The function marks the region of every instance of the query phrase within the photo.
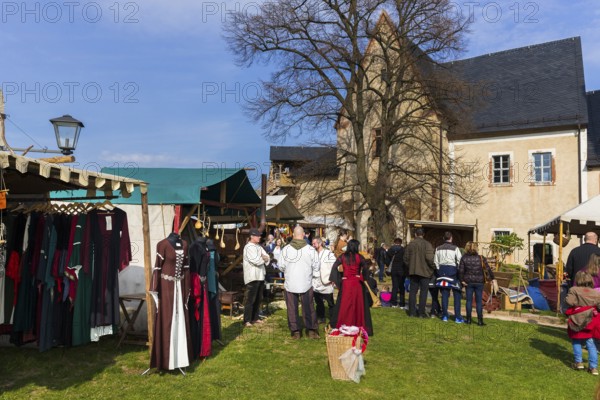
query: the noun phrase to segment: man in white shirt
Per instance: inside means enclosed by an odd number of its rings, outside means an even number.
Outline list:
[[[260,244],[261,234],[258,229],[252,228],[250,231],[250,237],[249,242],[245,245],[243,253],[243,263],[244,281],[246,288],[244,310],[244,325],[249,328],[255,323],[262,323],[258,316],[259,311],[262,300],[265,283],[265,275],[266,271],[265,264],[269,262],[270,258],[266,251]]]
[[[462,255],[458,247],[452,243],[453,238],[451,232],[445,232],[444,237],[445,243],[437,247],[434,258],[434,262],[438,271],[438,277],[436,281],[436,286],[442,291],[442,302],[441,307],[442,317],[442,321],[448,322],[448,307],[450,291],[453,291],[454,299],[455,322],[460,324],[464,322],[461,316],[461,289],[458,277],[458,266]]]
[[[333,292],[334,292],[333,283],[328,280],[331,272],[332,267],[336,260],[333,252],[323,246],[323,241],[321,237],[317,236],[312,240],[312,245],[317,251],[319,258],[320,270],[319,276],[313,278],[314,299],[316,304],[317,323],[325,323],[325,302],[327,302],[329,314],[330,321],[334,305]]]
[[[302,311],[304,323],[304,327],[307,329],[309,338],[314,339],[319,339],[318,326],[315,310],[313,306],[313,289],[312,287],[313,277],[319,277],[319,258],[316,250],[304,240],[304,229],[300,226],[295,226],[293,233],[293,239],[288,245],[284,247],[281,253],[279,267],[285,274],[285,296],[287,308],[288,324],[293,339],[300,339],[301,335],[301,326],[298,320],[298,305],[299,299],[302,303]]]

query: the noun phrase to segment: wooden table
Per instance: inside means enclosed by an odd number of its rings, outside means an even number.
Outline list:
[[[146,295],[143,293],[139,293],[135,294],[120,295],[119,300],[120,306],[124,314],[125,320],[121,325],[121,336],[117,346],[119,348],[123,342],[124,343],[146,345],[148,341],[148,336],[147,332],[135,332],[134,325],[142,307],[146,300]],[[126,301],[137,302],[137,307],[134,312],[130,315],[125,304]]]

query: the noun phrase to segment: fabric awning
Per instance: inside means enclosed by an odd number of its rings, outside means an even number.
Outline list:
[[[275,195],[271,196],[267,196],[266,205],[266,217],[268,222],[287,221],[295,221],[304,218],[288,196],[289,195]]]
[[[314,215],[312,216],[307,216],[303,219],[297,222],[300,224],[307,224],[338,227],[339,228],[351,231],[354,231],[354,227],[347,221],[343,218],[339,217],[323,215]]]
[[[198,204],[203,201],[227,204],[243,204],[255,207],[260,206],[260,198],[253,188],[245,169],[214,168],[147,168],[131,167],[133,168],[102,168],[102,173],[119,178],[125,177],[139,179],[148,183],[148,205],[168,204],[177,205],[191,205]],[[141,204],[141,196],[139,190],[135,190],[129,198],[114,199],[113,204]],[[70,193],[69,196],[77,196],[77,193]],[[67,197],[65,193],[55,195]]]
[[[530,234],[538,234],[542,235],[550,233],[558,234],[561,221],[565,223],[564,229],[565,233],[567,230],[572,234],[581,236],[587,232],[600,230],[600,196],[599,194],[542,224],[536,226],[529,231]]]
[[[0,156],[0,166],[3,170],[6,187],[10,189],[9,196],[32,196],[53,191],[82,189],[81,196],[94,196],[97,190],[101,191],[104,196],[112,196],[114,192],[121,192],[113,195],[120,195],[127,198],[133,193],[135,188],[141,185],[145,185],[145,181],[126,177],[120,177],[90,170],[85,170],[63,165],[55,164],[44,161],[1,151]]]

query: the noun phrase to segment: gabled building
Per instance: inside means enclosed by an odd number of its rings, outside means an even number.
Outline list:
[[[447,216],[449,222],[478,223],[479,241],[488,242],[495,236],[514,232],[525,239],[530,228],[587,199],[589,195],[586,166],[588,145],[587,131],[588,113],[580,37],[557,41],[499,52],[452,63],[448,65],[469,87],[473,105],[471,114],[473,131],[462,135],[449,135],[450,150],[464,154],[476,167],[486,196],[483,204],[473,209],[468,209],[449,197],[450,206]],[[524,262],[527,252],[514,256],[516,262]],[[542,237],[532,237],[533,243],[541,241]]]
[[[404,210],[412,213],[407,219],[420,219],[453,223],[477,225],[477,241],[488,242],[495,236],[513,232],[525,238],[529,229],[600,192],[600,91],[586,94],[580,37],[576,37],[484,55],[445,64],[445,68],[458,77],[461,84],[452,90],[458,90],[471,111],[463,115],[471,129],[460,133],[448,131],[442,136],[442,146],[448,150],[450,155],[460,156],[475,167],[483,200],[479,206],[468,207],[452,194],[427,199]],[[368,219],[356,215],[353,220],[360,240],[368,239]],[[324,209],[342,215],[343,201],[340,197],[336,207]],[[397,220],[398,235],[405,236],[407,228],[402,220]],[[528,256],[527,249],[514,256],[514,261],[522,263]],[[312,186],[313,192],[303,192],[312,198],[319,195],[319,186]],[[297,176],[292,187],[301,182],[305,187],[312,178],[301,179]],[[344,140],[345,130],[338,127],[338,143]],[[297,205],[302,211],[303,194],[297,192]],[[274,166],[281,162],[276,158],[272,147],[271,159]],[[541,242],[542,238],[533,236],[532,243]],[[377,121],[371,123],[376,136]],[[311,153],[306,147],[299,153]],[[576,246],[578,241],[571,241],[571,246]]]

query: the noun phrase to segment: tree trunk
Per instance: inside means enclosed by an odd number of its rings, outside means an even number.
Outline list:
[[[393,217],[385,205],[385,200],[382,195],[382,199],[377,203],[381,203],[379,207],[372,209],[372,219],[374,226],[374,234],[377,240],[378,244],[383,243],[390,245],[395,237],[397,236],[396,231],[396,224]]]

